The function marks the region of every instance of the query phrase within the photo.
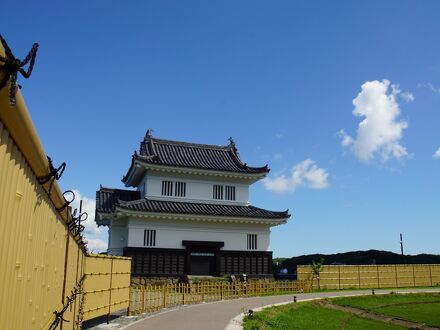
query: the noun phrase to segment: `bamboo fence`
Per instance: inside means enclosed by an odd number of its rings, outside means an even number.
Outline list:
[[[305,292],[309,286],[304,281],[261,281],[237,282],[228,283],[226,282],[205,282],[190,284],[141,285],[132,285],[130,289],[130,294],[129,315],[134,315],[142,313],[151,313],[163,309],[183,305],[195,304],[199,303],[247,297],[273,295],[289,294]]]
[[[323,265],[319,275],[319,279],[313,274],[310,266],[297,266],[297,275],[299,280],[308,281],[314,290],[319,289],[335,289],[366,288],[394,288],[407,287],[436,286],[440,285],[440,264],[398,264],[394,265]]]

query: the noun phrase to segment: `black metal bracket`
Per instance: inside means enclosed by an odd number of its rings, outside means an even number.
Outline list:
[[[52,159],[48,156],[47,157],[49,164],[49,172],[46,176],[40,177],[37,178],[40,184],[44,184],[50,181],[50,184],[48,192],[49,196],[50,196],[53,184],[55,180],[59,180],[62,176],[66,167],[66,163],[64,162],[57,168],[56,169],[53,165]]]
[[[21,86],[17,82],[17,74],[20,73],[25,79],[29,78],[32,72],[35,62],[35,60],[39,45],[38,43],[34,43],[31,49],[24,60],[22,61],[16,58],[13,54],[5,39],[0,35],[0,41],[4,48],[6,57],[0,56],[0,62],[5,63],[2,65],[0,65],[0,70],[4,72],[4,77],[0,81],[0,90],[7,85],[8,80],[10,82],[9,99],[10,106],[14,106],[16,103],[16,94],[19,87],[21,90]],[[29,66],[26,72],[24,68],[29,62]]]

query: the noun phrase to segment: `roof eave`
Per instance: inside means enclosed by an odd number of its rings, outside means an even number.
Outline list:
[[[141,165],[144,163],[140,161],[134,157],[133,156],[132,161],[132,162],[129,169],[126,174],[121,181],[124,183],[125,187],[137,187],[144,174],[144,167]]]
[[[116,206],[115,214],[119,215],[134,216],[142,218],[160,218],[170,220],[175,220],[211,222],[218,222],[241,223],[249,224],[264,225],[275,226],[287,223],[288,218],[289,219],[290,215],[284,218],[263,218],[241,217],[216,216],[206,215],[183,214],[169,213],[139,211],[129,210]]]
[[[98,227],[101,226],[109,226],[110,224],[110,217],[112,217],[114,213],[103,212],[96,210],[95,215],[95,221]]]
[[[222,177],[227,178],[242,179],[252,183],[256,182],[266,177],[267,173],[268,172],[256,173],[234,172],[232,171],[223,171],[203,169],[184,167],[178,167],[166,165],[159,165],[153,164],[139,160],[135,160],[144,167],[145,170],[154,170],[163,172],[185,174],[201,175],[215,177]]]

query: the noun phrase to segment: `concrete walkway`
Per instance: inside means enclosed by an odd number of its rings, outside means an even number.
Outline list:
[[[193,305],[176,309],[165,311],[145,318],[123,328],[129,330],[151,329],[156,330],[173,330],[177,329],[182,330],[224,330],[230,321],[239,314],[258,307],[286,302],[293,302],[293,296],[296,295],[298,301],[330,297],[336,297],[358,295],[371,295],[371,290],[360,291],[360,290],[354,291],[324,292],[315,293],[293,294],[279,296],[259,297],[245,298]],[[424,292],[439,292],[439,289],[417,289],[399,290],[375,290],[376,294],[386,294],[392,291],[397,293]]]

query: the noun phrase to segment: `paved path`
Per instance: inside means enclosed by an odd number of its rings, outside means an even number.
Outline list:
[[[321,292],[317,293],[297,294],[278,296],[260,297],[244,298],[189,306],[162,312],[151,316],[127,326],[125,329],[130,330],[152,329],[155,330],[176,330],[224,330],[230,321],[232,319],[239,314],[258,307],[285,302],[293,302],[293,295],[296,295],[298,301],[311,299],[341,296],[358,295],[370,295],[372,290],[358,291]],[[439,292],[439,289],[410,289],[408,290],[391,290],[395,292]],[[389,290],[375,290],[377,294],[392,292]]]

